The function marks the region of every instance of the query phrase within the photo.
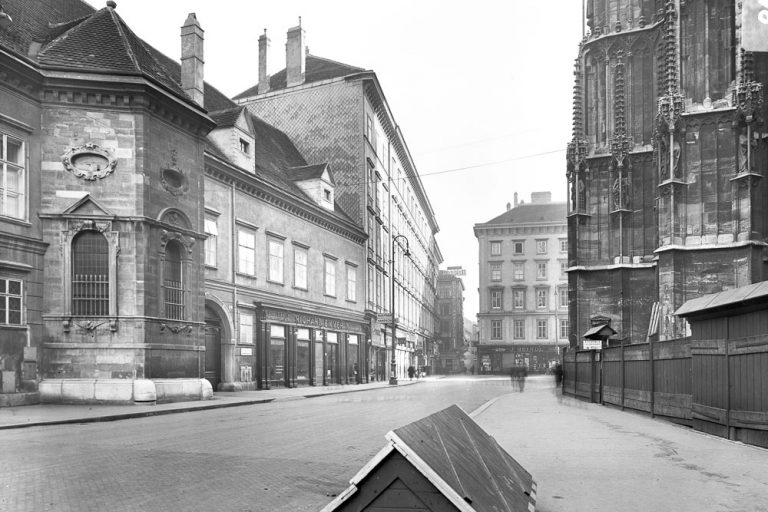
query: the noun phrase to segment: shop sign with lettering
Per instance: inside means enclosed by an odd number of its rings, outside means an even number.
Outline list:
[[[286,311],[269,309],[262,310],[262,320],[266,322],[270,322],[302,326],[334,331],[347,332],[362,332],[362,328],[360,324],[304,313]]]

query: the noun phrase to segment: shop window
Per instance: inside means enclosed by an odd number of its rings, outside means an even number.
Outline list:
[[[23,285],[21,280],[7,279],[0,279],[0,325],[22,325],[22,297]]]
[[[26,219],[26,203],[25,199],[26,183],[26,165],[25,144],[23,140],[15,138],[4,133],[0,133],[0,215],[20,219]]]
[[[109,315],[110,276],[109,261],[109,248],[107,240],[101,233],[94,231],[83,231],[73,239],[71,252],[72,256],[71,298],[72,302],[72,314],[78,316],[104,316]]]

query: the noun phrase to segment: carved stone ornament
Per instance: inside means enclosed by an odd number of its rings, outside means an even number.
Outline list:
[[[183,245],[187,249],[188,253],[192,253],[195,240],[191,238],[185,238],[182,234],[175,232],[171,232],[166,230],[162,230],[160,238],[163,250],[169,241],[177,241]]]
[[[72,148],[62,156],[62,162],[66,170],[74,174],[76,177],[91,181],[104,178],[115,171],[117,160],[110,150],[101,147],[92,143],[88,143],[80,147]]]
[[[161,170],[161,184],[165,190],[174,196],[178,196],[187,192],[189,188],[188,180],[183,170],[180,169],[177,164],[177,152],[174,148],[171,152],[171,162],[163,168]]]
[[[105,233],[111,231],[111,222],[107,221],[103,222],[99,222],[92,220],[84,220],[80,221],[68,221],[68,232],[71,236],[83,230],[93,230]]]
[[[161,332],[165,331],[166,329],[170,331],[175,334],[186,332],[188,336],[193,330],[192,325],[172,325],[161,323],[159,327]]]

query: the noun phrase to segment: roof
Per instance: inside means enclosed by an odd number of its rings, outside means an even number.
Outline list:
[[[139,38],[122,19],[114,8],[108,7],[97,10],[82,0],[2,0],[3,9],[13,18],[12,29],[0,31],[0,45],[26,60],[30,60],[40,67],[114,74],[140,76],[158,84],[189,103],[191,99],[181,88],[181,68],[180,63],[166,56]],[[204,107],[211,112],[236,107],[235,103],[209,84],[204,84]]]
[[[456,404],[448,408],[390,432],[385,436],[391,444],[383,449],[352,478],[350,487],[324,508],[323,512],[336,510],[365,484],[366,477],[374,475],[377,469],[395,449],[461,512],[490,511],[527,511],[535,509],[536,484],[529,473],[468,415]]]
[[[618,333],[607,324],[600,324],[589,329],[583,336],[584,338],[589,339],[601,339],[605,337],[609,337]]]
[[[341,63],[331,60],[311,55],[307,55],[306,59],[305,78],[304,83],[310,83],[344,76],[365,71],[365,69]],[[273,91],[287,88],[286,70],[285,68],[270,77],[270,91]],[[234,96],[235,100],[254,96],[260,93],[257,84]]]
[[[289,177],[294,181],[302,181],[316,179],[321,179],[328,166],[327,162],[322,164],[319,164],[290,168],[286,170]],[[333,179],[329,172],[329,177],[334,186]]]
[[[719,309],[726,309],[733,306],[740,305],[748,306],[755,303],[768,301],[768,281],[761,282],[732,289],[712,294],[705,295],[701,297],[689,300],[682,305],[674,314],[681,317],[692,316],[705,312],[709,313]]]
[[[565,202],[551,202],[547,203],[523,203],[478,226],[489,225],[540,223],[559,222],[566,223],[567,208]]]
[[[216,123],[217,127],[233,127],[245,107],[239,106],[227,109],[209,112],[209,117]]]

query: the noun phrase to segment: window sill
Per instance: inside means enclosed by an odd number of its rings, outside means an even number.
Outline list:
[[[0,214],[0,221],[6,222],[17,225],[25,227],[32,227],[32,224],[28,220],[9,216],[4,215]]]
[[[272,284],[282,286],[284,286],[284,282],[268,279],[267,278],[266,282]]]
[[[296,290],[304,292],[308,292],[308,288],[307,287],[293,286],[293,289]]]
[[[252,279],[256,279],[256,275],[254,274],[250,274],[239,271],[237,271],[236,274],[238,276],[244,277]]]
[[[355,300],[350,299],[346,299],[346,302],[349,303],[353,304],[357,304],[357,301]]]
[[[26,324],[8,324],[0,323],[0,329],[19,330],[27,330],[28,325]]]
[[[335,299],[337,298],[337,296],[328,294],[326,293],[324,293],[324,296],[327,297]]]
[[[205,269],[212,270],[218,270],[218,268],[216,265],[204,264]]]

